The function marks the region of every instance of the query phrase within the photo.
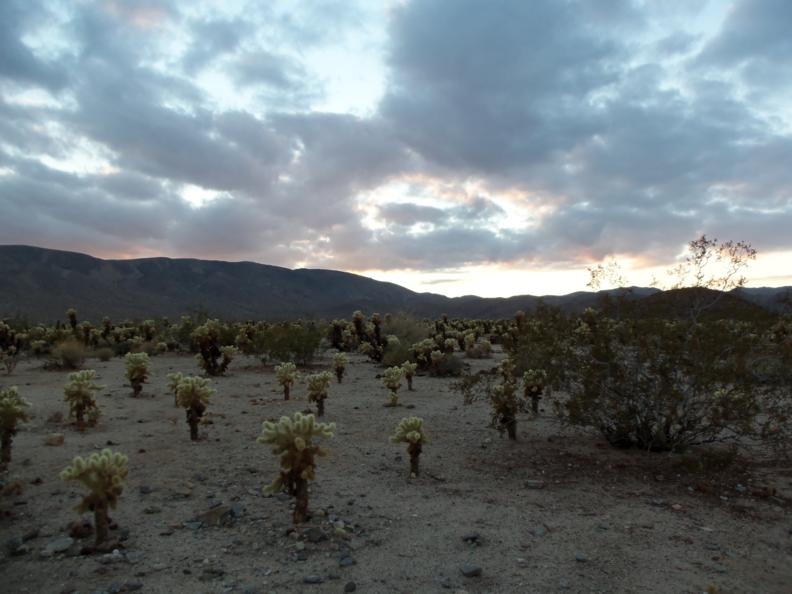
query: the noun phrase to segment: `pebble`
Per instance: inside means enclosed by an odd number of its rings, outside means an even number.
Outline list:
[[[532,535],[537,537],[541,537],[546,535],[548,531],[546,527],[543,525],[539,525],[530,529],[529,531]]]
[[[65,536],[61,536],[50,541],[41,552],[41,556],[45,557],[49,557],[55,554],[67,551],[72,546],[75,541],[71,537]]]
[[[52,446],[59,446],[63,445],[65,438],[64,434],[60,433],[54,433],[48,435],[45,439],[45,445]]]
[[[476,545],[480,544],[481,537],[480,533],[476,532],[477,531],[473,531],[467,533],[462,536],[462,540],[471,544],[476,544]]]
[[[314,544],[327,540],[327,536],[320,528],[316,527],[312,527],[304,532],[305,539]]]
[[[347,567],[357,564],[356,560],[352,557],[348,555],[344,556],[342,556],[339,561],[339,566],[342,567]]]
[[[307,575],[302,578],[302,582],[306,584],[320,584],[324,581],[322,577],[317,575]]]
[[[464,563],[460,568],[461,573],[466,577],[477,577],[482,575],[482,568],[477,565],[469,563]]]
[[[575,555],[575,560],[582,563],[588,561],[587,557],[584,553],[580,552],[576,552]]]
[[[29,548],[24,543],[23,538],[18,536],[10,538],[6,543],[6,549],[9,555],[14,556],[18,556],[23,555],[29,552]]]
[[[355,592],[357,588],[356,584],[354,581],[350,581],[345,584],[344,588],[344,592],[346,593]]]
[[[541,479],[532,479],[525,481],[524,486],[529,489],[543,489],[546,485],[545,481]]]

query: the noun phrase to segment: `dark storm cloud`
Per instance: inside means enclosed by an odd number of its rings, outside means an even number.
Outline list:
[[[58,3],[0,2],[0,235],[3,241],[66,247],[86,246],[88,236],[98,252],[133,253],[137,248],[172,255],[259,260],[289,266],[297,262],[341,268],[439,268],[522,259],[541,263],[577,263],[614,253],[636,253],[659,261],[674,256],[682,243],[702,233],[752,241],[761,249],[788,249],[792,209],[792,139],[788,127],[744,97],[778,98],[777,89],[789,85],[786,64],[792,62],[792,4],[782,0],[738,1],[715,34],[671,28],[668,23],[695,19],[706,4],[687,1],[652,3],[588,0],[493,1],[443,0],[397,3],[389,15],[386,86],[381,101],[366,117],[311,109],[324,91],[322,75],[303,58],[367,29],[373,11],[366,3],[322,2],[287,11],[254,2],[243,15],[175,2]],[[224,74],[241,94],[257,93],[257,108],[227,108],[192,76],[212,70]],[[416,184],[414,195],[432,199],[429,205],[381,197],[378,188],[391,182]],[[31,41],[44,26],[60,31],[58,51],[44,52]],[[202,187],[206,202],[196,209],[181,198],[186,186]],[[360,196],[384,228],[364,226]],[[72,173],[64,169],[95,157],[103,163]],[[525,206],[525,221],[510,220]],[[21,92],[44,92],[45,100]]]

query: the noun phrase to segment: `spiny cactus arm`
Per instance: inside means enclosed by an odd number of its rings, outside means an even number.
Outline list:
[[[90,490],[90,494],[84,498],[77,508],[82,514],[97,503],[105,502],[113,509],[123,490],[123,482],[128,473],[128,456],[105,448],[101,453],[94,453],[86,458],[77,455],[68,467],[61,472],[60,477],[64,480],[77,480],[84,484]]]
[[[18,421],[26,421],[28,418],[26,408],[30,406],[30,402],[19,396],[17,386],[11,386],[10,388],[0,389],[0,431],[15,433]]]
[[[413,416],[403,418],[397,426],[394,433],[390,438],[391,443],[401,443],[403,442],[416,444],[423,444],[429,442],[423,430],[423,418]]]
[[[189,408],[199,404],[204,405],[208,404],[210,397],[216,391],[209,386],[209,380],[201,377],[188,376],[182,378],[177,387],[177,397],[180,407]]]

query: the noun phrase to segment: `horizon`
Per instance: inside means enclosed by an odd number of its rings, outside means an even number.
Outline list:
[[[670,287],[659,287],[648,284],[644,285],[631,283],[621,286],[605,286],[600,289],[594,289],[588,286],[561,293],[550,293],[530,292],[505,295],[480,295],[473,293],[463,293],[451,295],[430,290],[417,290],[390,278],[378,278],[357,272],[325,268],[290,268],[267,263],[248,260],[228,260],[208,258],[196,258],[185,256],[151,256],[120,258],[103,258],[90,253],[56,248],[50,248],[28,244],[0,244],[0,247],[23,247],[66,252],[109,261],[120,261],[163,258],[173,260],[188,260],[209,261],[232,264],[245,263],[267,266],[275,266],[293,271],[298,270],[325,270],[353,274],[366,277],[375,280],[395,284],[408,289],[416,293],[433,293],[451,298],[466,297],[493,298],[507,298],[524,296],[537,297],[561,297],[580,292],[595,293],[601,290],[610,290],[624,288],[634,288],[645,289],[652,288],[663,291]],[[757,288],[761,289],[788,288],[792,287],[792,282],[788,285],[767,285],[748,282],[741,288]]]
[[[782,0],[702,0],[695,2],[516,0],[401,0],[300,3],[190,2],[183,0],[101,0],[79,4],[65,0],[10,0],[0,4],[0,238],[5,242],[87,253],[104,259],[160,257],[247,261],[284,267],[339,270],[447,296],[563,295],[587,289],[589,267],[619,261],[629,285],[647,286],[681,261],[688,242],[702,236],[750,243],[759,254],[745,272],[749,286],[792,286],[792,86],[786,73],[792,54],[786,23],[792,22],[792,3]]]

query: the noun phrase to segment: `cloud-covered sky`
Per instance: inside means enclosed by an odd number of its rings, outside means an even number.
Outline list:
[[[747,241],[760,251],[760,260],[747,272],[754,285],[792,285],[792,3],[787,0],[417,0],[413,1],[323,0],[296,2],[149,0],[3,0],[0,4],[0,244],[23,243],[117,258],[157,255],[255,261],[289,267],[321,267],[358,272],[429,292],[494,295],[562,293],[586,288],[586,267],[613,257],[623,263],[635,284],[645,284],[648,273],[671,267],[688,241],[701,235]]]

